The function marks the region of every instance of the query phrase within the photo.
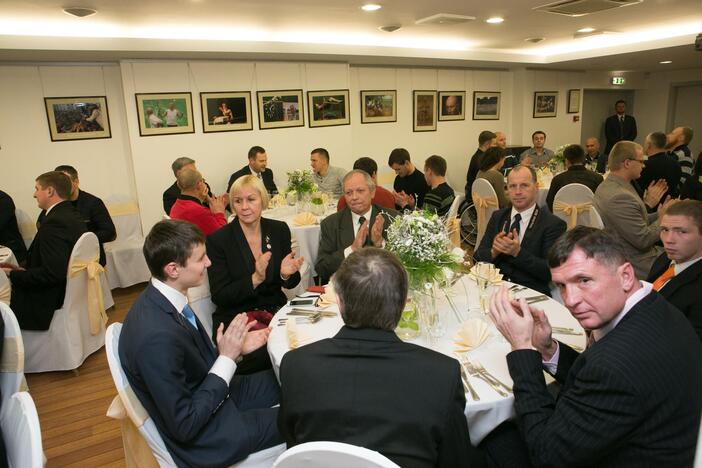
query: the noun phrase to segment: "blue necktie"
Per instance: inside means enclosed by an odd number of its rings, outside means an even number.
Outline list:
[[[514,220],[510,228],[510,232],[511,232],[516,229],[517,234],[520,234],[520,229],[521,215],[522,214],[518,213],[514,216]]]
[[[191,307],[187,303],[184,307],[182,312],[185,317],[192,326],[197,330],[197,324],[194,312]]]

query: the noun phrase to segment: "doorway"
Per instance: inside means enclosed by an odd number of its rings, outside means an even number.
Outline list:
[[[592,136],[596,137],[600,140],[601,151],[604,151],[606,144],[604,129],[604,125],[606,118],[615,113],[614,108],[615,102],[621,99],[627,102],[627,113],[635,116],[634,107],[634,90],[591,90],[585,89],[583,98],[581,140],[583,146],[586,139]],[[642,139],[638,135],[637,140]]]

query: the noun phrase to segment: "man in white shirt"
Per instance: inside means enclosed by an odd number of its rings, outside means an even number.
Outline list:
[[[217,349],[188,304],[187,291],[203,282],[210,261],[206,254],[204,236],[197,227],[185,221],[169,220],[156,223],[145,240],[144,254],[152,276],[151,282],[133,305],[124,322],[119,341],[120,360],[131,387],[158,429],[177,466],[228,466],[246,458],[249,454],[279,444],[282,440],[276,427],[277,409],[271,407],[279,402],[279,388],[272,370],[244,376],[234,375],[240,357],[265,345],[270,330],[248,331],[255,322],[247,323],[247,316],[242,314],[233,320],[225,332],[222,325],[217,331]]]
[[[310,162],[313,172],[313,177],[319,191],[333,194],[336,198],[342,196],[342,187],[344,177],[348,171],[338,167],[330,166],[330,159],[328,151],[323,148],[317,148],[311,151]]]
[[[182,113],[175,108],[175,103],[171,102],[168,107],[165,111],[164,114],[166,121],[166,127],[177,127],[178,125],[177,119],[182,117]]]

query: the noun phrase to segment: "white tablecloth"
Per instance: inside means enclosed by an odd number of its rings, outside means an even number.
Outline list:
[[[467,354],[471,359],[482,364],[495,376],[508,385],[512,384],[505,357],[510,352],[510,347],[485,315],[479,311],[478,289],[474,281],[464,277],[452,289],[452,300],[464,318],[484,317],[488,321],[491,331],[491,337],[478,348]],[[488,434],[501,423],[515,416],[513,395],[502,397],[480,379],[471,377],[470,381],[480,397],[480,401],[473,401],[467,393],[465,411],[472,443],[476,445]],[[411,342],[424,346],[453,357],[454,346],[453,341],[455,334],[459,327],[459,322],[444,296],[440,297],[438,303],[446,333],[431,346],[424,335]],[[288,350],[286,327],[277,325],[279,318],[286,317],[289,305],[277,312],[272,323],[272,331],[268,343],[268,350],[277,376],[282,357]],[[534,305],[545,311],[552,326],[567,327],[582,332],[582,329],[564,306],[551,299]],[[313,341],[334,336],[343,325],[342,319],[338,316],[333,318],[324,318],[316,324],[299,324],[298,328],[302,334],[309,335]],[[555,339],[584,348],[585,342],[585,335],[554,335]],[[526,290],[517,294],[517,298],[538,295],[536,291]]]

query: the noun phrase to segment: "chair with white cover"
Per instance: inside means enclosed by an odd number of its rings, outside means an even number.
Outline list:
[[[11,396],[4,408],[0,420],[9,468],[43,468],[45,461],[43,451],[39,419],[34,402],[30,394],[26,392],[18,392]]]
[[[3,303],[9,305],[11,301],[11,285],[9,279],[4,271],[0,270],[0,303]]]
[[[593,227],[597,227],[597,221],[599,217],[598,213],[593,214],[594,207],[592,202],[594,197],[593,193],[587,186],[577,183],[573,183],[564,186],[556,193],[553,204],[553,214],[566,222],[568,231],[578,225],[583,225]],[[601,218],[598,223],[601,224]]]
[[[212,316],[217,306],[212,302],[209,282],[209,278],[206,274],[203,283],[199,286],[189,288],[187,294],[189,304],[204,327],[209,337],[211,338],[213,333],[213,321]]]
[[[142,251],[144,240],[137,202],[118,196],[114,196],[107,199],[107,208],[115,225],[117,236],[115,240],[104,244],[104,248],[106,255],[106,263],[105,268],[110,288],[123,288],[148,281],[151,276]]]
[[[486,229],[489,220],[493,212],[497,210],[499,206],[497,195],[493,187],[488,180],[481,178],[477,178],[473,183],[471,188],[473,203],[475,207],[477,215],[477,234],[475,247],[479,246]]]
[[[335,442],[320,441],[306,443],[295,446],[287,450],[275,462],[272,468],[325,468],[329,467],[340,468],[399,468],[399,466],[380,453],[361,447],[343,443]]]
[[[461,204],[465,199],[465,194],[456,192],[454,200],[447,214],[447,219],[452,219],[458,217],[458,209]]]
[[[32,220],[32,219],[27,213],[20,209],[16,209],[15,212],[18,228],[25,244],[28,249],[33,240],[37,232],[36,220]]]
[[[0,390],[2,393],[2,410],[4,411],[11,396],[17,392],[27,390],[26,380],[24,374],[24,349],[21,331],[16,318],[10,307],[4,304],[0,303],[0,312],[4,325],[4,330],[2,354],[2,359],[0,362]]]
[[[88,231],[80,237],[73,249],[68,266],[66,290],[62,307],[55,311],[48,331],[22,330],[25,352],[25,373],[70,370],[78,368],[88,356],[101,348],[104,344],[107,317],[103,298],[101,277],[105,272],[98,262],[99,258],[99,245],[96,235]]]

